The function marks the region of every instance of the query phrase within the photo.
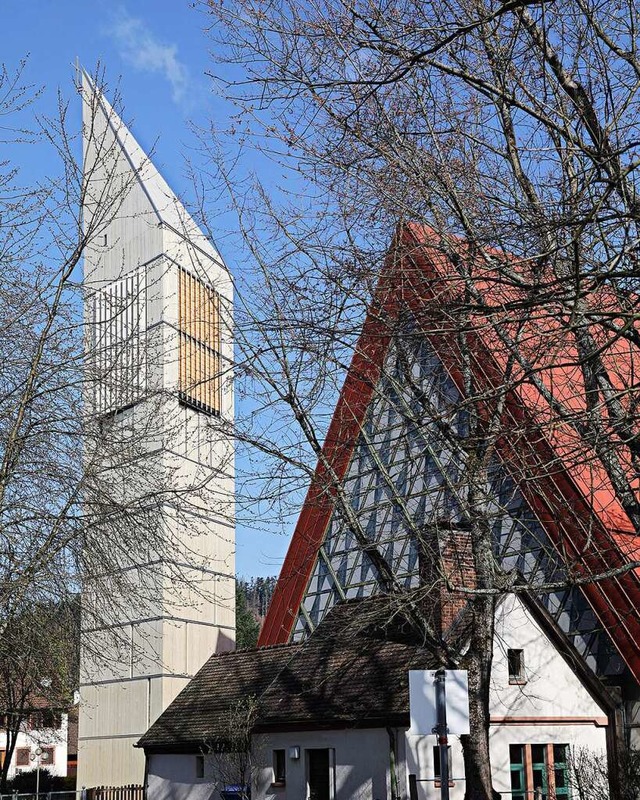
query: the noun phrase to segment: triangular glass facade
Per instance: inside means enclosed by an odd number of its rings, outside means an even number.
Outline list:
[[[460,508],[464,506],[465,487],[461,466],[461,450],[455,446],[455,438],[465,436],[466,415],[457,389],[425,337],[410,332],[395,341],[387,352],[383,373],[377,385],[351,459],[345,485],[359,525],[392,569],[398,581],[406,588],[416,588],[420,581],[419,547],[415,531],[426,526],[446,525],[449,529],[464,525]],[[496,466],[485,500],[494,535],[495,551],[505,571],[516,569],[532,586],[563,582],[559,558],[540,523],[504,467]],[[379,590],[378,572],[345,521],[345,515],[336,508],[329,524],[300,608],[292,639],[304,639],[319,623],[331,607],[340,600],[366,596]],[[557,624],[595,673],[602,676],[620,675],[626,668],[579,587],[545,593],[540,598]]]

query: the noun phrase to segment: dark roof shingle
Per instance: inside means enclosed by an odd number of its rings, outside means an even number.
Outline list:
[[[401,608],[388,597],[378,596],[359,601],[349,601],[335,606],[314,634],[303,643],[274,646],[214,655],[138,742],[138,746],[155,751],[206,751],[231,740],[249,724],[255,730],[309,727],[326,728],[408,724],[408,670],[433,668],[433,656],[423,648]]]

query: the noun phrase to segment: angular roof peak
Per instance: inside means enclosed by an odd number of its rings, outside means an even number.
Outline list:
[[[91,129],[91,114],[101,114],[106,128],[111,130],[124,156],[145,194],[160,224],[170,229],[176,234],[194,245],[205,255],[224,266],[224,262],[217,249],[203,233],[166,181],[162,176],[121,118],[108,101],[101,90],[84,68],[79,67],[81,82],[80,90],[83,98],[84,142],[86,148],[86,131]]]

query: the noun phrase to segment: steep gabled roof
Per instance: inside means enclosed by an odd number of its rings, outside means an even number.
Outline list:
[[[478,381],[490,393],[505,383],[505,372],[510,372],[499,455],[561,555],[573,565],[573,576],[583,579],[617,569],[620,573],[597,582],[586,582],[583,590],[604,627],[615,629],[614,642],[635,676],[640,680],[640,582],[635,571],[624,569],[640,555],[640,548],[632,523],[619,501],[603,466],[575,423],[584,411],[585,390],[574,341],[566,333],[570,328],[562,284],[540,281],[541,299],[531,305],[526,267],[532,275],[531,265],[519,265],[503,253],[483,251],[481,259],[475,256],[471,278],[465,279],[444,250],[441,238],[423,227],[407,226],[402,230],[388,260],[361,335],[327,435],[323,453],[340,481],[344,479],[391,340],[392,320],[404,309],[409,309],[462,395],[461,354],[457,347],[452,319],[463,311],[465,302],[474,303],[474,321],[464,342]],[[260,638],[261,645],[288,641],[333,510],[333,491],[325,468],[319,464],[305,501]],[[624,404],[631,404],[640,372],[640,355],[633,344],[596,323],[592,334]],[[610,323],[628,325],[632,315],[623,316],[613,294],[602,287],[590,295],[601,320],[603,309],[610,308]],[[463,241],[449,240],[447,249],[464,263],[472,257]],[[501,280],[496,260],[511,268],[510,281]],[[632,466],[620,457],[635,490],[639,483]],[[511,343],[517,335],[520,361],[511,359]]]

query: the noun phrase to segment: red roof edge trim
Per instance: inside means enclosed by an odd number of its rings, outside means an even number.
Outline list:
[[[394,284],[395,267],[388,259],[385,271],[379,282],[373,302],[367,314],[323,447],[323,456],[330,470],[319,460],[278,579],[274,593],[259,637],[258,647],[288,642],[321,545],[334,508],[335,487],[330,471],[334,473],[338,481],[344,480],[371,400],[382,371],[384,359],[391,337],[391,328],[397,317],[399,286]]]

